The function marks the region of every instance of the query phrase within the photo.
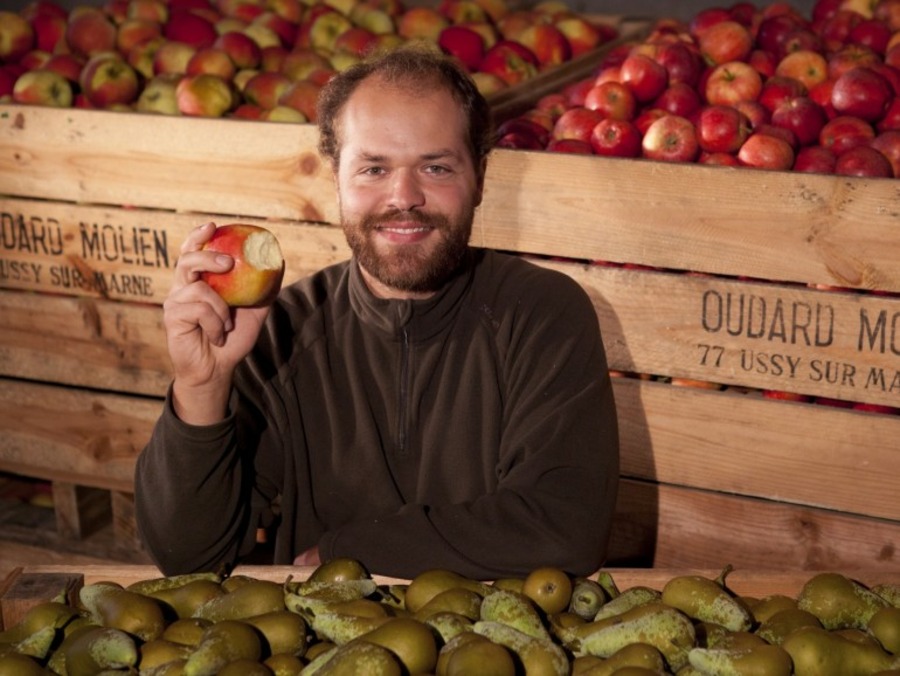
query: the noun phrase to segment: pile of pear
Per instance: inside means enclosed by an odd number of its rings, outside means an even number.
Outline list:
[[[620,590],[610,570],[578,578],[551,567],[534,570],[526,577],[480,582],[446,570],[429,570],[407,582],[379,583],[354,559],[335,559],[318,566],[307,579],[278,582],[249,576],[202,573],[147,579],[124,586],[114,581],[90,583],[33,606],[18,623],[0,633],[0,676],[115,676],[126,673],[141,676],[573,676],[837,676],[900,675],[900,585],[887,583],[867,586],[841,573],[812,573],[796,597],[778,594],[755,599],[733,593],[726,581],[730,566],[715,578],[692,574],[672,576],[660,589],[637,585]]]

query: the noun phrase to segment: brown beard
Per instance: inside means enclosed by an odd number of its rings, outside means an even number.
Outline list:
[[[379,215],[369,214],[356,223],[344,222],[343,227],[349,246],[360,265],[382,284],[399,291],[419,293],[430,293],[439,290],[457,271],[467,251],[474,215],[474,207],[470,206],[455,223],[442,214],[430,214],[414,211],[404,214],[402,220],[430,227],[443,234],[435,250],[427,255],[420,246],[414,244],[399,248],[387,256],[379,253],[372,242],[372,235],[382,223],[394,222],[398,220],[397,212]]]

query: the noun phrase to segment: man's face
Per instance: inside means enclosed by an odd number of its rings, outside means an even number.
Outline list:
[[[443,89],[414,93],[372,78],[361,83],[344,106],[337,124],[341,155],[336,175],[342,223],[348,241],[374,294],[385,297],[425,297],[440,288],[458,266],[469,240],[474,212],[481,200],[481,182],[468,149],[465,117],[450,94]]]

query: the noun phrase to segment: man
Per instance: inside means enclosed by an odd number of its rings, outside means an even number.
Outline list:
[[[443,568],[481,580],[523,573],[552,564],[575,574],[589,574],[604,561],[618,481],[618,442],[614,404],[596,314],[584,291],[570,278],[511,256],[468,247],[474,212],[481,202],[487,156],[492,143],[488,105],[467,76],[453,62],[432,52],[403,49],[345,71],[330,82],[319,99],[320,151],[333,165],[343,228],[354,257],[283,289],[273,307],[230,310],[199,277],[202,270],[227,271],[232,261],[200,250],[215,228],[210,223],[187,237],[163,312],[174,376],[164,411],[136,468],[137,520],[148,550],[166,574],[235,565],[254,548],[257,529],[267,529],[274,544],[273,563],[314,565],[337,556],[357,559],[373,573],[411,578],[428,568]]]

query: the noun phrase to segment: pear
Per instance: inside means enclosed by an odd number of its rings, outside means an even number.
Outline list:
[[[79,615],[79,611],[67,604],[55,601],[49,601],[36,604],[27,610],[25,614],[15,625],[4,631],[0,632],[0,644],[9,643],[16,643],[27,638],[45,627],[62,628]]]
[[[222,582],[221,576],[217,574],[209,572],[195,573],[153,578],[137,581],[126,586],[127,590],[146,595],[151,595],[161,592],[176,589],[183,586],[188,583],[200,580],[211,582],[218,584]]]
[[[474,641],[490,641],[487,638],[474,632],[473,627],[468,631],[462,632],[446,640],[438,653],[438,657],[435,668],[435,676],[445,676],[450,659],[455,651],[467,643]]]
[[[528,635],[545,640],[551,640],[550,633],[544,625],[541,617],[530,598],[521,593],[499,589],[483,599],[480,606],[480,620],[502,622]]]
[[[800,627],[807,626],[821,627],[819,619],[809,612],[796,607],[792,608],[786,608],[774,614],[757,627],[756,634],[769,643],[775,645],[781,645],[785,637]]]
[[[193,647],[160,638],[143,643],[139,648],[139,664],[141,671],[145,671],[154,668],[179,660],[185,661],[191,652]]]
[[[443,591],[457,587],[468,589],[482,596],[486,596],[495,590],[488,584],[468,578],[448,570],[440,569],[430,569],[421,573],[411,580],[405,591],[405,606],[409,612],[415,614],[433,598]]]
[[[890,606],[878,610],[869,621],[867,628],[868,633],[878,640],[879,644],[886,650],[895,655],[900,655],[900,608],[896,607]]]
[[[217,672],[216,676],[272,676],[271,670],[266,666],[260,662],[246,658],[242,658],[237,660],[230,662]]]
[[[750,609],[756,623],[761,624],[766,621],[779,611],[787,609],[793,609],[797,607],[797,602],[795,598],[782,594],[774,594],[763,597],[756,602],[750,605]]]
[[[187,659],[184,668],[184,676],[214,676],[227,664],[236,660],[245,659],[258,662],[262,654],[262,643],[256,629],[244,621],[238,620],[222,620],[209,626],[205,631],[199,643]]]
[[[14,652],[26,656],[32,657],[43,660],[50,654],[52,648],[57,639],[57,629],[51,625],[49,625],[35,631],[31,634],[18,641],[11,643],[0,643],[0,655],[12,653]]]
[[[224,620],[240,620],[270,612],[285,609],[285,593],[281,584],[261,579],[252,579],[226,586],[227,580],[222,583],[227,593],[210,599],[198,607],[192,616],[217,622]]]
[[[822,628],[814,627],[801,627],[786,637],[781,646],[792,658],[795,676],[862,676],[900,667],[900,657],[893,657],[876,645],[861,642]]]
[[[83,586],[79,591],[79,599],[91,615],[94,622],[103,626],[122,630],[144,641],[153,640],[161,635],[167,624],[162,605],[156,599],[125,589],[118,585],[100,582]]]
[[[472,631],[473,621],[466,617],[449,611],[445,611],[432,614],[423,621],[434,630],[438,635],[442,642],[446,643],[459,634],[464,633],[468,633]]]
[[[593,620],[602,606],[610,599],[607,593],[597,581],[587,578],[575,578],[568,610],[572,612],[586,620]]]
[[[662,602],[653,602],[638,606],[613,617],[576,627],[566,637],[566,645],[575,652],[591,654],[603,657],[608,657],[629,643],[642,642],[656,647],[663,655],[670,670],[676,671],[688,663],[687,653],[696,644],[696,631],[692,622],[684,613]]]
[[[852,628],[865,629],[869,621],[876,611],[889,605],[886,600],[860,583],[844,575],[837,573],[826,572],[817,574],[807,581],[798,595],[797,604],[800,609],[810,612],[817,617],[825,629]]]
[[[405,673],[398,658],[388,649],[380,645],[363,641],[353,641],[342,646],[336,646],[323,653],[310,662],[302,672],[302,676],[356,676],[363,673],[369,676],[401,676]]]
[[[320,640],[328,641],[337,645],[343,645],[362,635],[371,631],[388,621],[390,617],[385,616],[379,617],[371,617],[352,615],[332,611],[324,610],[311,615],[308,620],[309,626]]]
[[[593,619],[596,621],[611,617],[623,613],[636,607],[644,604],[659,600],[661,596],[660,591],[641,585],[637,585],[623,591],[606,603],[602,605]]]
[[[626,667],[636,667],[648,669],[655,673],[665,673],[666,669],[665,661],[660,651],[646,643],[632,643],[623,647],[605,659],[594,656],[589,656],[597,661],[593,663],[584,663],[580,670],[585,674],[591,676],[609,676],[620,673],[620,670]]]
[[[47,670],[36,660],[28,656],[13,652],[14,653],[0,655],[0,676],[48,676],[52,673]]]
[[[741,648],[692,648],[688,654],[689,664],[704,674],[716,674],[722,676],[792,676],[792,661],[790,655],[780,647],[762,643],[756,646]]]
[[[249,618],[244,621],[256,628],[264,638],[264,645],[267,653],[271,655],[285,653],[297,656],[303,656],[307,647],[307,625],[303,618],[295,613],[285,610],[278,610]]]
[[[431,615],[442,612],[451,612],[468,618],[473,621],[479,619],[481,610],[482,596],[472,590],[461,587],[454,587],[441,592],[432,598],[412,616],[423,621]]]
[[[156,599],[171,608],[177,618],[185,618],[192,617],[197,610],[209,600],[227,594],[220,583],[213,580],[198,577],[178,586],[167,587],[144,594]]]
[[[732,631],[745,631],[751,628],[753,620],[750,611],[719,582],[699,575],[679,575],[670,579],[663,588],[661,598],[662,602],[683,612],[690,617],[697,620],[717,624]]]
[[[181,618],[169,624],[162,633],[161,638],[165,640],[189,646],[196,646],[202,638],[205,630],[213,623],[209,620],[198,618]]]
[[[137,666],[139,657],[138,648],[132,636],[120,629],[91,625],[87,625],[69,634],[50,658],[48,665],[52,671],[70,676],[93,676],[99,672],[110,669],[120,669]]]
[[[900,608],[900,583],[879,583],[870,588],[872,591],[883,598],[892,606]]]
[[[273,676],[299,676],[305,667],[305,663],[297,656],[284,653],[272,655],[263,661],[263,664],[272,672]]]
[[[569,664],[568,657],[562,648],[553,641],[535,637],[522,632],[515,628],[502,622],[492,621],[479,621],[474,624],[473,631],[483,636],[513,652],[524,667],[524,672],[530,676],[567,676],[569,672]]]
[[[321,563],[311,574],[307,580],[311,582],[342,582],[350,580],[362,580],[370,577],[368,572],[361,562],[355,559],[344,557],[338,557]]]
[[[360,636],[358,640],[376,644],[388,649],[399,658],[409,674],[431,673],[436,665],[438,650],[435,633],[427,624],[409,617],[395,617],[388,620],[376,628]]]
[[[480,640],[465,642],[452,652],[443,671],[444,676],[468,676],[475,674],[482,676],[516,676],[516,666],[511,651],[503,646],[477,634],[472,635],[479,636]]]

